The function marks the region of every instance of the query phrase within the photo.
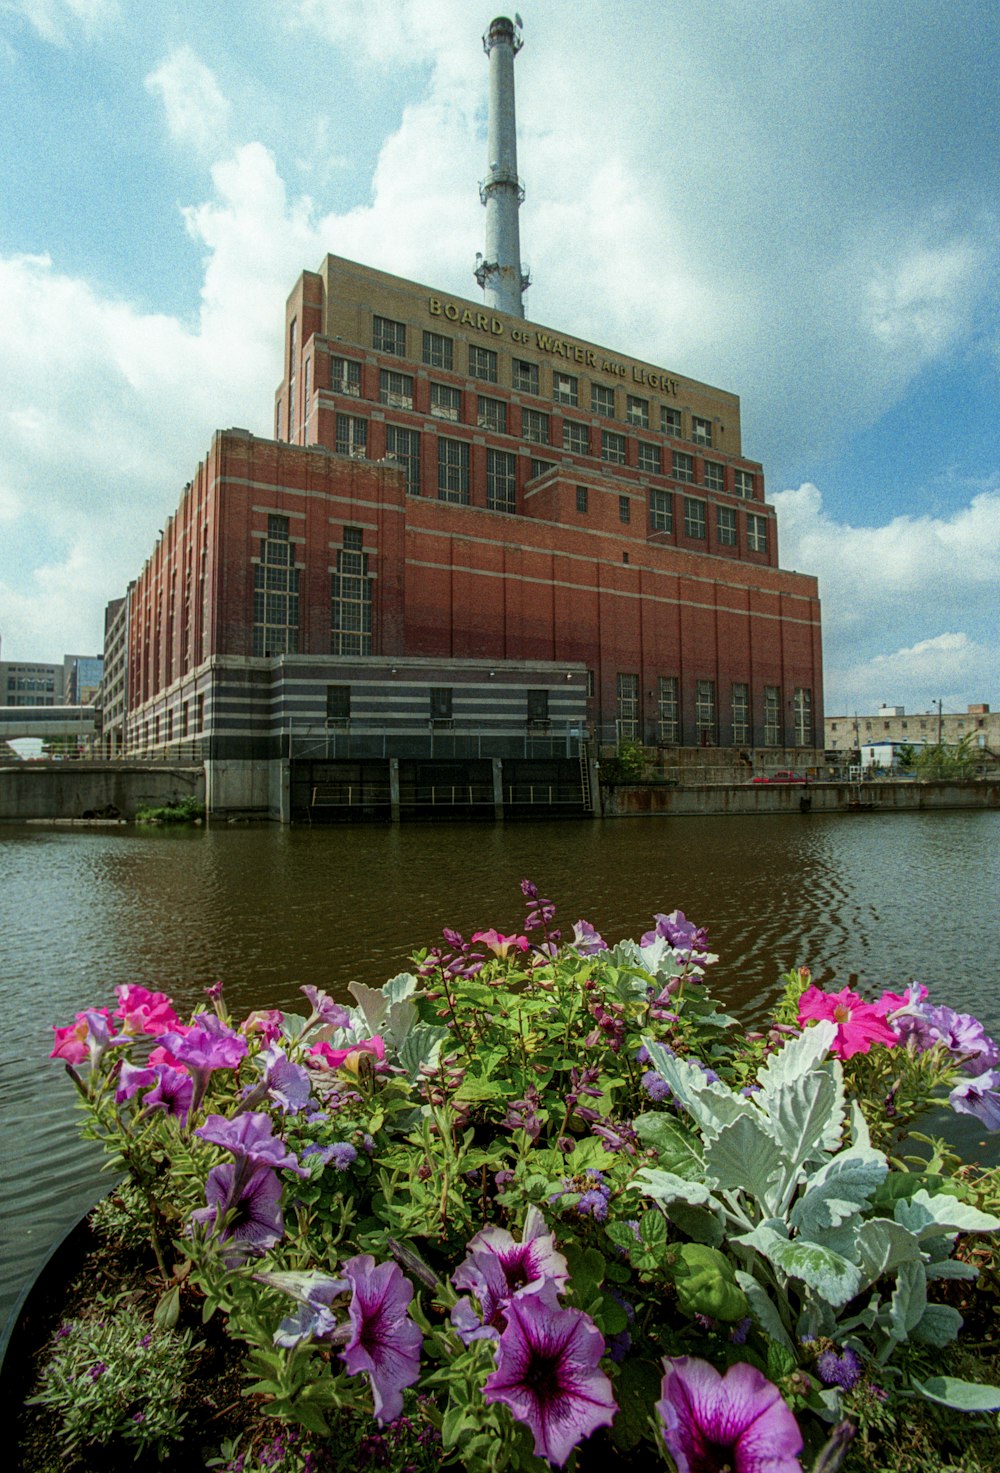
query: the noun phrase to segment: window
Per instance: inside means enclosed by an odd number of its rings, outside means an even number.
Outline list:
[[[639,441],[638,446],[638,468],[642,471],[659,475],[662,471],[662,464],[660,447],[653,443]]]
[[[525,408],[522,412],[522,438],[526,441],[534,443],[548,444],[549,438],[549,417],[546,413]]]
[[[336,356],[331,358],[331,387],[334,392],[353,397],[360,397],[361,391],[361,365],[357,361],[342,357]]]
[[[338,413],[335,422],[336,431],[335,448],[338,454],[351,455],[361,458],[365,456],[367,444],[367,421],[359,417]]]
[[[373,334],[372,339],[373,347],[376,351],[406,357],[406,324],[375,315],[373,319]]]
[[[736,514],[735,509],[727,507],[717,507],[716,512],[716,526],[717,542],[719,546],[737,547],[737,537]]]
[[[411,376],[384,369],[380,371],[380,383],[379,400],[382,404],[398,408],[413,409],[413,380]]]
[[[712,421],[696,416],[692,416],[692,427],[691,438],[696,444],[708,447],[712,446]]]
[[[748,499],[753,499],[755,492],[755,477],[752,472],[736,469],[734,473],[734,486],[735,494]]]
[[[639,696],[638,675],[634,673],[617,673],[617,716],[618,740],[636,740],[639,736]]]
[[[387,458],[394,460],[401,465],[406,473],[407,494],[420,495],[420,436],[418,432],[401,428],[390,424],[387,428]]]
[[[430,688],[429,694],[430,700],[430,714],[432,721],[451,721],[453,714],[453,688]]]
[[[660,415],[661,425],[661,433],[678,439],[681,435],[681,412],[677,409],[661,405]]]
[[[725,468],[723,464],[705,460],[704,465],[704,481],[707,488],[716,491],[725,491]]]
[[[743,745],[750,742],[749,697],[749,686],[744,683],[734,683],[732,687],[731,702],[732,740],[734,745]]]
[[[328,685],[326,689],[326,719],[328,725],[346,725],[350,718],[350,704],[351,689],[349,685]]]
[[[698,680],[696,684],[696,705],[695,714],[698,739],[700,745],[715,745],[717,740],[716,715],[715,682],[711,680]]]
[[[651,490],[649,503],[650,507],[650,520],[651,530],[673,533],[673,496],[667,491]]]
[[[591,386],[591,408],[594,413],[610,417],[615,416],[615,405],[614,388],[595,384]]]
[[[609,431],[601,431],[601,458],[606,462],[621,464],[626,464],[626,437],[620,433]]]
[[[199,693],[196,698],[196,729],[203,732],[205,728],[205,698],[204,693]]]
[[[619,518],[621,523],[626,524],[630,523],[630,500],[628,496],[620,495],[618,499],[619,505]]]
[[[539,372],[538,365],[526,361],[514,359],[512,363],[512,385],[514,390],[539,396]]]
[[[468,505],[469,497],[469,444],[464,442],[438,438],[438,499]]]
[[[431,331],[424,330],[422,337],[422,360],[425,365],[451,371],[453,367],[453,343],[451,338]]]
[[[793,699],[793,715],[795,735],[795,746],[800,747],[808,747],[813,745],[812,695],[810,688],[795,688]]]
[[[270,513],[268,517],[267,535],[261,541],[260,559],[254,568],[253,617],[252,649],[255,656],[268,656],[297,651],[299,612],[299,570],[294,567],[294,551],[289,535],[289,517]]]
[[[576,407],[578,403],[578,381],[576,377],[560,372],[553,372],[553,401]]]
[[[704,539],[706,535],[706,522],[705,503],[697,498],[684,497],[684,535],[693,539]]]
[[[764,686],[764,745],[769,746],[781,746],[783,741],[781,726],[781,696],[780,687],[770,686]]]
[[[589,499],[587,486],[576,486],[576,508],[578,513],[585,514],[588,512]]]
[[[275,440],[280,440],[282,432],[282,400],[277,399],[275,409],[275,429],[274,436]]]
[[[677,676],[661,676],[658,680],[657,693],[658,739],[661,743],[678,744],[680,739],[679,681]]]
[[[368,554],[363,551],[363,530],[347,526],[343,530],[343,545],[336,555],[336,569],[331,576],[331,654],[349,656],[371,655],[372,651],[372,578],[368,576]]]
[[[543,690],[527,690],[527,719],[530,724],[549,724],[549,691]]]
[[[507,404],[502,400],[480,396],[478,400],[477,417],[478,426],[494,432],[506,434],[507,428]]]
[[[487,507],[492,510],[510,513],[516,513],[516,455],[507,452],[487,449]]]
[[[641,428],[648,429],[650,424],[649,409],[649,401],[629,394],[627,398],[626,421],[630,424]]]
[[[767,519],[763,515],[747,514],[747,523],[748,546],[750,551],[767,553]]]
[[[461,391],[455,387],[431,381],[430,386],[430,411],[432,416],[454,422],[459,422],[461,413]]]
[[[584,455],[589,454],[589,427],[585,424],[569,420],[563,420],[563,448],[575,454]]]
[[[532,458],[530,462],[530,478],[534,479],[545,474],[555,468],[555,463],[539,459]]]
[[[487,382],[494,383],[498,382],[498,356],[496,351],[473,345],[469,346],[469,373],[471,377]]]
[[[690,454],[676,450],[672,452],[673,478],[681,482],[694,483],[693,458]]]

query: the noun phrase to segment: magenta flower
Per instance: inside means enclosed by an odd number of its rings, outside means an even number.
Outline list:
[[[526,937],[518,935],[505,936],[493,928],[473,933],[471,939],[472,945],[482,941],[495,956],[505,960],[512,949],[523,953],[529,951],[529,943]]]
[[[663,1360],[665,1372],[661,1388],[662,1400],[655,1403],[665,1443],[679,1473],[802,1473],[798,1455],[804,1443],[795,1418],[779,1392],[758,1370],[743,1361],[730,1367],[724,1377],[706,1361],[687,1357]]]
[[[183,1034],[179,1029],[162,1035],[162,1046],[167,1052],[165,1061],[186,1066],[194,1081],[194,1093],[191,1108],[193,1114],[198,1108],[204,1096],[210,1074],[220,1068],[235,1069],[248,1052],[247,1041],[226,1025],[215,1014],[199,1013],[193,1019],[191,1026]]]
[[[382,1422],[391,1422],[402,1414],[402,1389],[414,1384],[419,1376],[422,1333],[407,1313],[414,1289],[394,1262],[376,1265],[373,1256],[365,1254],[354,1257],[342,1266],[354,1292],[348,1311],[353,1334],[341,1355],[349,1374],[367,1373],[372,1388],[375,1417]]]
[[[504,1403],[515,1417],[534,1433],[534,1453],[561,1467],[575,1447],[600,1426],[610,1425],[617,1408],[609,1379],[598,1367],[605,1348],[601,1333],[584,1311],[558,1307],[552,1283],[545,1283],[512,1299],[506,1310],[506,1325],[497,1344],[497,1368],[484,1383],[484,1400]]]
[[[49,1057],[61,1059],[68,1064],[75,1065],[88,1059],[92,1068],[96,1069],[104,1052],[109,1046],[127,1044],[131,1041],[123,1035],[113,1035],[110,1021],[110,1012],[107,1008],[87,1010],[76,1015],[75,1023],[61,1028],[53,1025],[54,1047]]]
[[[255,1010],[240,1024],[239,1031],[247,1036],[260,1034],[266,1048],[282,1036],[284,1014],[278,1009],[269,1009],[267,1010]]]
[[[527,1210],[520,1244],[507,1230],[494,1226],[483,1229],[470,1240],[466,1257],[452,1276],[453,1287],[469,1290],[479,1301],[482,1320],[477,1320],[467,1299],[460,1300],[452,1319],[455,1328],[466,1343],[485,1335],[496,1336],[505,1324],[505,1310],[514,1296],[527,1287],[547,1280],[560,1292],[569,1278],[566,1258],[556,1250],[554,1237],[537,1207],[531,1205]]]
[[[897,1035],[885,1019],[881,1003],[871,1004],[864,1001],[860,996],[846,988],[837,993],[826,993],[814,986],[810,986],[799,999],[798,1021],[800,1026],[811,1020],[827,1019],[837,1023],[837,1031],[831,1047],[834,1054],[845,1060],[858,1053],[867,1053],[873,1043],[881,1043],[888,1047],[894,1047],[899,1041]]]
[[[151,992],[141,985],[127,984],[115,988],[120,1004],[114,1016],[122,1019],[124,1030],[131,1034],[143,1034],[158,1035],[175,1029],[180,1021],[173,1009],[170,998],[161,992]]]

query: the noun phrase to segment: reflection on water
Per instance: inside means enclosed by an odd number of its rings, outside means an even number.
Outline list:
[[[7,1147],[0,1201],[4,1251],[0,1293],[9,1296],[95,1187],[88,1155],[75,1141],[71,1091],[56,1064],[45,1064],[52,1022],[68,1023],[79,1009],[110,1002],[114,985],[131,981],[171,992],[182,1009],[199,1003],[202,988],[222,978],[234,1013],[260,1005],[299,1006],[298,986],[310,982],[342,996],[350,979],[379,983],[403,965],[412,951],[439,939],[442,927],[517,929],[523,912],[519,881],[527,876],[556,901],[563,927],[585,916],[610,940],[641,934],[655,912],[679,907],[707,928],[720,959],[713,988],[745,1017],[765,1006],[783,969],[805,962],[820,982],[869,980],[878,989],[919,976],[937,999],[977,1014],[1000,1034],[1000,998],[989,965],[998,937],[995,898],[1000,889],[1000,814],[959,813],[646,820],[493,826],[451,825],[328,829],[76,830],[0,828],[0,919],[8,1037],[0,1064],[0,1118]]]

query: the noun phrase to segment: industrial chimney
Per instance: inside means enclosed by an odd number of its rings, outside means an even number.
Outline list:
[[[524,318],[522,293],[530,284],[529,275],[521,270],[518,213],[525,192],[517,173],[514,73],[514,59],[522,44],[519,16],[516,25],[507,17],[494,18],[482,42],[489,59],[488,164],[487,178],[480,184],[480,197],[486,209],[485,256],[478,255],[475,276],[485,295],[485,301],[491,308]]]

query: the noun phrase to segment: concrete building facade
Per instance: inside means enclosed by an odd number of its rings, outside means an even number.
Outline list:
[[[883,706],[873,715],[830,716],[825,719],[824,736],[826,750],[842,752],[856,750],[876,743],[911,744],[918,747],[942,742],[954,746],[972,733],[974,745],[1000,756],[1000,712],[991,711],[989,704],[973,703],[963,712],[944,712],[935,708],[925,711],[907,713],[901,706]]]

